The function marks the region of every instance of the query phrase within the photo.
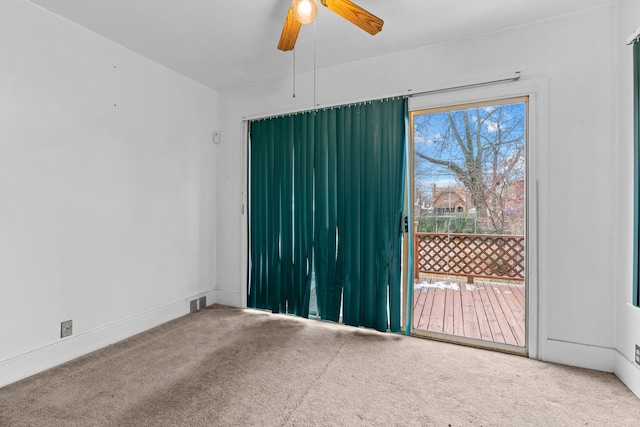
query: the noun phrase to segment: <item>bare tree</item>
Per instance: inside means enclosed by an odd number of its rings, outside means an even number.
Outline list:
[[[428,175],[429,163],[432,167],[432,173],[450,173],[468,191],[472,206],[476,208],[477,215],[496,233],[504,233],[507,225],[507,217],[516,215],[523,210],[517,207],[523,204],[523,195],[518,195],[524,191],[525,160],[525,123],[524,104],[520,103],[441,112],[416,116],[415,125],[415,140],[416,170],[421,170],[421,177]]]

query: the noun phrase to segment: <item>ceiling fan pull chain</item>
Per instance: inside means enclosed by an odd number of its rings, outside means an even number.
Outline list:
[[[295,47],[293,50],[293,93],[292,97],[295,98],[296,96],[296,64]]]

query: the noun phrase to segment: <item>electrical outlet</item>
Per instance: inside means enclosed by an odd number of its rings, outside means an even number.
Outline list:
[[[61,324],[60,337],[62,338],[67,337],[72,335],[72,320],[62,321]]]
[[[198,298],[198,308],[199,310],[205,308],[206,306],[206,296],[205,296]]]
[[[635,363],[639,365],[640,365],[640,345],[636,344],[635,347]]]
[[[198,301],[199,300],[195,299],[191,301],[190,302],[190,313],[194,313],[194,312],[198,311]]]

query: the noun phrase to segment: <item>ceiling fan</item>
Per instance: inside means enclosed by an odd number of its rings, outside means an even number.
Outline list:
[[[302,24],[312,22],[315,18],[317,11],[317,5],[316,0],[293,0],[289,9],[278,45],[278,49],[284,51],[293,50]],[[348,0],[319,0],[323,5],[333,12],[341,16],[370,34],[374,35],[381,31],[384,21],[377,17]]]

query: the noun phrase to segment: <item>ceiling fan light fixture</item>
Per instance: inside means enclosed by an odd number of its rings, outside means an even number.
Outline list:
[[[317,13],[318,8],[316,0],[293,0],[292,6],[293,14],[296,20],[302,24],[306,24],[314,21]]]

